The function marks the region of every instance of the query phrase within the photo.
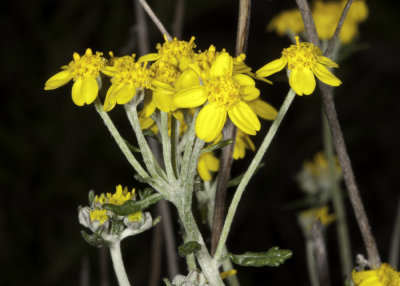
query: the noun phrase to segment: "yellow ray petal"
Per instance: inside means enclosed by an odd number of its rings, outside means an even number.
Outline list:
[[[116,101],[117,103],[122,105],[127,103],[135,96],[136,92],[136,88],[133,86],[132,86],[127,85],[123,86],[117,91],[115,95]]]
[[[327,57],[323,56],[319,56],[317,59],[319,63],[320,63],[330,68],[337,68],[339,67],[337,63],[334,62],[334,61]]]
[[[312,70],[317,77],[318,79],[327,84],[333,86],[339,86],[342,82],[334,75],[327,69],[322,65],[318,63],[316,63]]]
[[[257,115],[262,118],[266,120],[273,120],[275,119],[277,114],[277,110],[272,106],[266,102],[258,98],[254,100],[246,102]]]
[[[223,127],[226,121],[226,115],[227,113],[224,107],[211,103],[202,108],[198,115],[195,123],[195,127],[196,133],[199,138],[208,142],[215,140],[217,136],[221,133]]]
[[[306,68],[299,70],[292,70],[289,77],[289,83],[292,89],[299,95],[304,95],[302,94],[308,95],[312,93],[315,89],[316,83],[315,78],[313,73],[310,69]]]
[[[208,169],[207,168],[206,163],[204,159],[204,156],[207,154],[203,154],[201,155],[200,155],[197,166],[198,173],[202,180],[206,181],[210,181],[212,178],[210,173]]]
[[[284,57],[280,57],[282,58],[273,61],[265,65],[258,70],[256,72],[256,76],[259,77],[266,77],[270,75],[280,71],[286,66],[287,62],[287,61]]]
[[[153,94],[153,99],[155,104],[157,108],[164,112],[170,112],[177,108],[176,107],[173,103],[173,99],[172,95],[166,93],[154,91]]]
[[[148,54],[143,56],[138,59],[138,62],[144,62],[155,61],[161,58],[161,56],[159,54],[155,53],[150,53]]]
[[[240,88],[239,92],[242,99],[246,101],[250,101],[256,99],[260,94],[260,90],[253,86],[247,85],[249,86],[240,86]]]
[[[106,94],[105,101],[104,100],[103,110],[107,112],[111,111],[115,106],[116,104],[116,100],[115,96],[117,89],[118,91],[118,86],[117,88],[114,84],[112,85],[111,85]]]
[[[44,90],[50,90],[55,89],[64,85],[69,82],[72,78],[72,75],[70,71],[68,70],[64,70],[54,75],[47,80],[45,84]]]
[[[210,76],[211,78],[215,78],[219,76],[231,76],[233,71],[233,60],[231,56],[227,53],[226,52],[222,52],[217,56],[215,60],[212,64],[210,70]]]
[[[175,90],[178,91],[179,91],[186,88],[192,87],[199,86],[200,82],[199,76],[196,73],[196,72],[190,69],[188,69],[185,71],[180,75],[175,83]]]
[[[84,78],[79,78],[74,84],[72,88],[72,98],[75,104],[79,106],[83,106],[86,102],[86,104],[90,104],[96,99],[98,92],[98,84],[96,80],[94,78],[90,77],[86,77]]]
[[[255,86],[255,81],[250,77],[246,75],[242,74],[234,74],[233,77],[234,81],[240,85],[241,86]]]
[[[229,110],[228,113],[229,117],[236,126],[246,133],[251,135],[255,135],[257,130],[258,132],[260,129],[261,125],[256,115],[250,107],[249,105],[242,101],[240,101]]]
[[[217,172],[219,170],[219,166],[220,162],[218,158],[217,158],[211,153],[204,153],[205,157],[204,157],[206,165],[209,170],[213,172]]]
[[[184,89],[175,94],[174,98],[173,99],[174,104],[178,107],[187,108],[196,107],[201,105],[206,102],[207,99],[205,90],[203,86],[194,86],[196,87],[192,87]]]

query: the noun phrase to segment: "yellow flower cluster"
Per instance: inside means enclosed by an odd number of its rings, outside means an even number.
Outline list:
[[[338,78],[329,71],[328,68],[336,68],[339,66],[334,61],[322,55],[322,51],[317,47],[310,43],[302,42],[301,44],[297,35],[296,38],[296,45],[292,45],[288,48],[284,49],[280,58],[269,63],[256,71],[256,75],[260,77],[266,77],[272,74],[280,71],[287,66],[289,77],[289,83],[292,89],[299,95],[309,95],[315,90],[316,82],[314,75],[321,81],[332,86],[338,86],[342,83]]]
[[[195,45],[193,36],[190,41],[168,40],[165,36],[165,43],[157,45],[157,53],[151,53],[144,56],[135,61],[135,55],[119,57],[115,57],[111,51],[109,59],[104,58],[102,53],[98,52],[94,54],[89,48],[82,57],[75,53],[69,65],[62,67],[62,71],[51,77],[45,84],[45,90],[55,89],[73,80],[72,97],[75,104],[81,106],[92,103],[96,98],[101,87],[101,74],[109,76],[111,81],[111,85],[106,94],[103,108],[106,112],[112,110],[116,104],[127,104],[136,94],[137,89],[146,89],[143,108],[140,113],[141,121],[153,127],[152,121],[147,118],[153,114],[156,109],[170,113],[183,123],[184,118],[182,110],[186,108],[201,107],[195,126],[197,136],[207,142],[212,142],[219,136],[228,116],[235,125],[247,134],[254,135],[260,130],[259,116],[264,119],[273,120],[277,112],[273,107],[259,98],[260,92],[255,86],[255,82],[251,76],[255,77],[250,68],[244,64],[245,54],[240,55],[236,58],[231,57],[225,50],[218,52],[213,45],[205,51],[194,52]]]
[[[397,271],[388,264],[382,263],[380,267],[375,269],[369,270],[359,271],[353,270],[352,274],[352,278],[355,286],[396,286],[400,285],[400,272]]]
[[[333,35],[345,5],[347,1],[325,1],[317,0],[313,2],[312,13],[317,30],[320,39],[325,40],[329,40]],[[358,27],[359,23],[365,21],[368,16],[368,8],[364,0],[355,0],[352,5],[343,24],[339,37],[342,43],[346,44],[352,41],[358,34]],[[300,12],[298,9],[292,9],[290,10],[285,10],[273,18],[267,27],[267,31],[275,31],[278,35],[282,36],[289,32],[289,33],[298,34],[304,32],[304,26]]]

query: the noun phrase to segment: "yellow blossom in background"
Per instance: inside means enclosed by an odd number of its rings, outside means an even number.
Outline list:
[[[249,76],[242,74],[233,74],[233,59],[227,52],[221,52],[216,57],[209,70],[202,71],[197,69],[196,73],[187,74],[186,82],[189,87],[184,88],[177,93],[174,98],[174,104],[179,107],[184,108],[190,108],[200,106],[207,103],[200,111],[197,118],[195,127],[196,133],[199,138],[208,142],[215,140],[222,130],[228,116],[236,126],[248,134],[254,135],[260,128],[260,123],[255,113],[246,102],[257,98],[260,92],[255,86],[254,80]],[[202,79],[203,85],[198,82],[198,76]]]
[[[304,26],[302,18],[300,11],[296,8],[297,9],[286,10],[282,12],[273,18],[267,27],[267,31],[275,31],[279,36],[283,36],[290,32],[294,34],[298,34],[304,31]]]
[[[90,219],[93,223],[93,221],[98,221],[100,226],[104,224],[109,218],[105,209],[97,209],[93,210],[90,210]]]
[[[102,53],[98,52],[94,55],[91,49],[87,49],[84,55],[80,56],[77,52],[73,54],[73,61],[70,62],[68,66],[62,66],[63,71],[56,74],[46,81],[44,90],[50,90],[55,89],[68,83],[72,79],[74,82],[72,89],[72,99],[75,104],[82,107],[85,104],[91,104],[97,97],[99,89],[99,85],[101,85],[100,71],[104,69],[106,65],[106,59],[102,57]]]
[[[380,267],[372,270],[357,271],[355,270],[352,271],[352,279],[356,286],[400,286],[400,272],[397,271],[388,264],[382,263]]]
[[[323,226],[327,226],[337,219],[335,214],[329,214],[329,206],[327,205],[323,205],[325,206],[314,208],[313,208],[303,211],[299,214],[299,221],[301,225],[303,230],[307,232],[310,232],[314,223],[318,221],[320,221],[321,222]]]
[[[113,109],[116,104],[126,104],[131,100],[136,93],[136,88],[145,88],[149,89],[151,86],[151,71],[147,69],[146,64],[148,63],[141,63],[135,62],[135,54],[132,54],[132,56],[114,57],[112,52],[110,52],[111,59],[110,62],[111,64],[103,69],[103,73],[112,77],[111,80],[112,85],[107,92],[104,104],[104,110],[109,111]]]
[[[315,153],[313,160],[311,161],[308,160],[304,162],[303,167],[306,170],[314,176],[317,177],[329,176],[329,172],[328,163],[324,152],[320,152],[316,154]],[[341,173],[341,169],[338,162],[337,158],[335,158],[335,171],[339,176]]]
[[[202,180],[206,181],[210,181],[212,179],[211,172],[217,172],[219,169],[219,159],[214,156],[212,152],[208,152],[200,155],[197,166],[198,173]]]
[[[129,192],[127,187],[123,188],[122,187],[121,185],[118,185],[114,194],[109,193],[105,194],[104,193],[99,196],[95,195],[95,203],[105,204],[107,203],[117,205],[121,205],[130,200],[134,199],[135,197],[135,188],[134,190],[133,188],[131,192]]]
[[[258,77],[266,77],[282,70],[286,65],[288,69],[289,79],[289,83],[292,89],[299,95],[309,95],[315,90],[316,84],[314,74],[320,80],[326,84],[333,86],[339,86],[342,82],[327,69],[339,66],[330,59],[322,55],[322,51],[317,47],[310,43],[304,42],[300,43],[298,35],[295,37],[297,45],[292,45],[282,51],[282,57],[267,64],[255,72]]]
[[[255,146],[253,142],[251,140],[249,135],[239,129],[237,129],[237,131],[234,149],[233,153],[233,157],[235,160],[244,158],[247,149],[254,151],[255,151]]]
[[[318,0],[313,3],[312,12],[319,38],[323,40],[329,40],[333,35],[342,13],[344,7],[347,1],[322,1]],[[365,21],[368,16],[368,8],[364,0],[357,1],[354,1],[350,8],[350,9],[341,29],[339,36],[340,41],[345,44],[351,42],[358,33],[358,26],[360,22]]]

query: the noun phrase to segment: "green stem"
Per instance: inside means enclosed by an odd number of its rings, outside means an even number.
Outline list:
[[[342,274],[348,279],[351,279],[352,263],[351,249],[346,216],[346,214],[343,197],[335,169],[336,169],[334,149],[333,144],[332,137],[327,119],[325,113],[322,113],[324,150],[327,157],[331,190],[332,200],[334,211],[337,217],[336,224],[337,235],[339,246],[339,250],[342,270]]]
[[[160,176],[165,177],[162,170],[154,156],[144,136],[140,125],[138,116],[136,108],[136,104],[132,103],[129,103],[124,105],[127,116],[130,123],[135,133],[143,158],[145,164],[148,170],[153,178],[160,178]]]
[[[149,178],[149,175],[143,168],[133,155],[124,140],[120,135],[118,131],[109,116],[103,109],[103,107],[99,99],[97,98],[94,103],[96,109],[99,114],[103,120],[109,131],[125,156],[126,157],[128,161],[137,172],[142,178]]]
[[[288,109],[296,95],[294,91],[290,89],[278,113],[276,118],[273,122],[262,143],[254,158],[236,190],[235,194],[233,198],[230,206],[228,212],[222,231],[221,235],[216,252],[214,258],[217,262],[221,258],[226,240],[229,233],[232,222],[238,205],[242,195],[249,181],[253,175],[257,167],[261,161],[271,142],[275,135]]]
[[[186,131],[186,143],[184,152],[182,162],[180,173],[180,178],[186,178],[188,170],[188,166],[190,162],[190,158],[192,153],[195,138],[195,123],[197,116],[199,112],[199,109],[197,109],[191,121],[189,130]]]
[[[179,138],[180,122],[173,116],[171,116],[171,148],[172,166],[174,173],[175,177],[178,178],[178,162],[181,160],[177,157],[181,155],[178,152],[178,144]]]
[[[318,275],[316,271],[316,265],[314,257],[313,248],[313,240],[312,242],[311,238],[306,238],[306,255],[307,265],[311,286],[319,286],[319,282]]]
[[[160,111],[159,113],[160,117],[156,118],[160,120],[157,122],[161,136],[164,163],[168,179],[170,182],[174,182],[176,179],[174,175],[173,166],[172,168],[171,148],[171,144],[170,139],[168,135],[168,114],[164,112]]]
[[[120,242],[116,242],[110,246],[110,252],[113,264],[114,269],[116,274],[119,286],[130,286],[130,284],[124,267],[120,246]]]

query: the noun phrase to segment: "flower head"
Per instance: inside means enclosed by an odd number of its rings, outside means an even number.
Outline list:
[[[150,88],[151,84],[151,78],[152,72],[146,68],[146,64],[135,62],[135,53],[131,56],[114,57],[112,52],[110,52],[111,58],[110,63],[112,64],[104,68],[102,72],[112,77],[111,80],[112,84],[110,88],[108,89],[103,107],[105,111],[109,111],[113,109],[116,104],[126,104],[131,100],[136,93],[136,88]]]
[[[400,272],[397,271],[388,264],[383,262],[380,267],[371,270],[367,270],[359,271],[353,270],[352,275],[353,282],[355,283],[355,286],[395,286],[400,285]]]
[[[304,26],[301,15],[300,11],[296,8],[297,9],[286,10],[282,12],[273,18],[267,27],[267,30],[270,31],[275,30],[279,36],[284,36],[288,31],[294,34],[298,34],[304,31]]]
[[[77,52],[73,54],[73,61],[70,62],[68,66],[61,67],[64,70],[52,76],[45,84],[45,90],[52,90],[67,84],[72,78],[74,82],[72,89],[72,99],[75,104],[82,107],[85,104],[91,104],[96,98],[98,94],[99,88],[101,85],[100,71],[104,69],[106,65],[106,59],[102,57],[102,53],[98,52],[94,55],[91,49],[87,49],[84,55],[80,56]]]
[[[255,86],[254,80],[249,76],[242,74],[233,74],[233,59],[227,52],[221,52],[215,58],[210,67],[203,70],[193,67],[196,72],[191,74],[187,74],[185,80],[187,87],[181,89],[174,97],[174,104],[179,107],[186,108],[196,107],[207,103],[201,110],[197,118],[195,127],[196,133],[199,138],[208,142],[215,140],[222,130],[228,115],[234,124],[248,134],[254,135],[260,128],[260,123],[255,113],[245,101],[253,100],[259,96],[260,92]],[[199,83],[198,75],[203,80]]]
[[[289,83],[292,89],[299,95],[310,95],[315,89],[316,83],[314,75],[320,80],[325,83],[332,86],[339,86],[342,82],[327,69],[339,66],[330,59],[324,56],[319,48],[310,43],[304,42],[300,43],[298,35],[295,37],[296,45],[292,45],[282,51],[282,57],[267,64],[258,70],[257,70],[256,75],[260,77],[266,77],[281,70],[286,66],[287,66],[289,77]]]
[[[234,149],[233,154],[233,159],[235,159],[235,160],[244,158],[247,149],[254,151],[255,151],[255,146],[253,142],[251,141],[250,136],[239,129],[237,131]]]
[[[96,195],[94,200],[95,204],[98,203],[102,205],[108,203],[108,204],[121,205],[130,200],[134,200],[135,198],[135,188],[134,190],[133,188],[131,192],[129,192],[127,187],[123,188],[122,187],[121,185],[118,185],[114,194],[108,193],[105,194],[103,193],[99,196]]]

